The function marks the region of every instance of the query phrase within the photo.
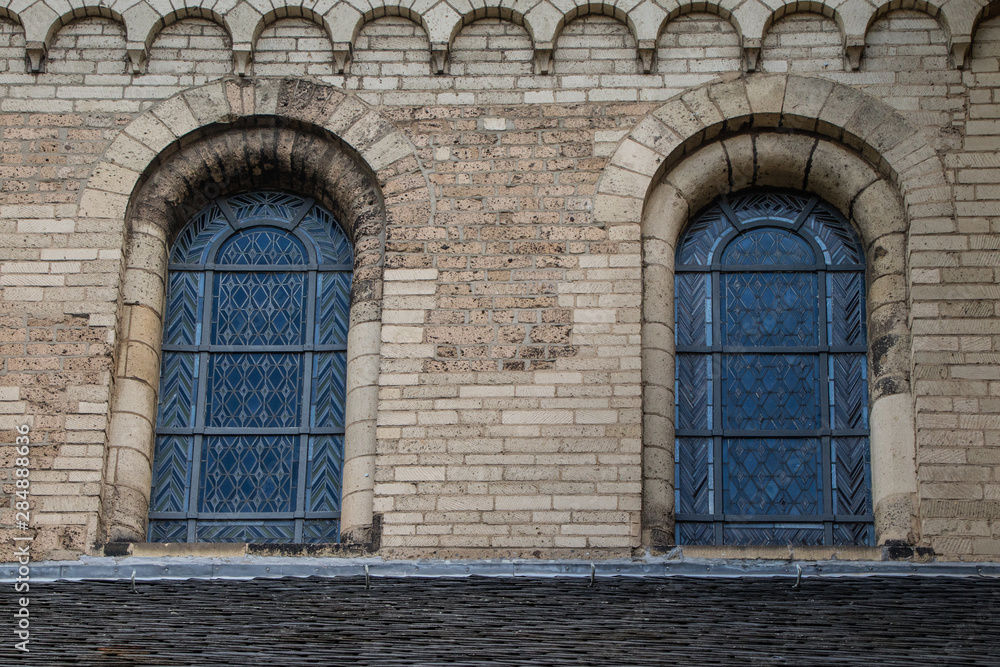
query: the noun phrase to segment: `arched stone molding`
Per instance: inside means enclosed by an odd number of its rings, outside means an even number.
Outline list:
[[[104,539],[143,541],[151,480],[151,465],[158,385],[167,250],[174,234],[211,197],[256,187],[283,188],[316,198],[336,214],[355,243],[355,267],[348,347],[346,426],[341,531],[346,542],[367,542],[372,527],[377,393],[381,323],[382,272],[386,224],[397,217],[430,218],[430,187],[421,170],[413,147],[397,129],[360,101],[329,86],[292,79],[227,80],[193,89],[158,104],[131,122],[108,148],[80,197],[79,217],[125,225],[120,321],[116,346],[102,512]]]
[[[60,13],[40,1],[18,13],[25,31],[26,52],[29,71],[35,73],[42,72],[44,58],[57,32],[66,25],[80,19],[90,17],[102,17],[121,23],[127,29],[126,21],[121,14],[109,6],[103,5],[83,4]]]
[[[645,544],[672,536],[673,494],[673,245],[688,218],[719,195],[755,185],[777,185],[813,191],[842,210],[858,227],[869,254],[870,389],[876,529],[880,541],[915,542],[916,484],[908,297],[905,267],[908,230],[931,228],[955,217],[942,162],[916,129],[890,107],[846,86],[824,80],[782,75],[756,75],[740,80],[710,84],[683,94],[649,114],[620,144],[597,186],[594,219],[617,238],[643,238],[644,313],[643,317],[644,449],[643,519]]]

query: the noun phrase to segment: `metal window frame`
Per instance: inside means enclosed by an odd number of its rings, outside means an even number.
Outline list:
[[[311,426],[314,354],[322,352],[347,352],[347,343],[317,345],[316,311],[319,299],[318,278],[322,275],[353,272],[353,264],[319,263],[318,243],[299,225],[318,204],[311,198],[302,198],[302,203],[290,220],[257,215],[239,220],[225,197],[218,197],[208,204],[203,211],[214,205],[221,211],[229,227],[224,233],[218,233],[201,256],[207,258],[204,264],[168,263],[167,274],[179,271],[201,274],[203,278],[200,340],[195,344],[166,344],[161,347],[164,352],[184,352],[198,355],[194,426],[189,428],[161,427],[157,421],[155,436],[184,435],[193,437],[189,474],[184,501],[186,510],[182,512],[150,511],[149,520],[183,520],[187,522],[186,542],[198,542],[198,526],[200,521],[294,521],[293,543],[302,543],[305,521],[340,519],[340,511],[309,511],[306,506],[310,437],[325,435],[345,435],[345,425],[319,428]],[[199,510],[203,483],[201,477],[206,436],[252,436],[256,435],[287,435],[297,439],[297,463],[293,511],[263,512],[209,512]],[[294,354],[301,357],[301,395],[296,426],[263,428],[215,427],[206,424],[208,405],[207,397],[209,362],[214,356],[232,353]],[[304,305],[305,310],[303,343],[291,345],[229,345],[212,343],[212,332],[216,273],[299,273],[305,275]],[[214,260],[227,241],[237,234],[250,229],[270,227],[280,229],[291,234],[301,242],[307,253],[306,263],[293,265],[246,265],[218,264]],[[190,222],[201,215],[201,210]]]
[[[803,230],[803,225],[820,205],[844,226],[850,225],[837,211],[816,196],[810,197],[793,222],[767,217],[741,221],[724,194],[716,202],[729,224],[715,240],[709,251],[711,262],[706,265],[676,263],[675,274],[708,274],[710,278],[706,293],[711,305],[711,345],[675,345],[675,354],[710,356],[712,367],[712,429],[675,429],[675,449],[680,438],[711,438],[712,512],[703,514],[675,512],[675,542],[680,544],[681,527],[686,523],[713,524],[713,544],[725,546],[725,527],[752,524],[779,524],[789,527],[823,529],[823,546],[834,546],[834,524],[857,523],[874,524],[873,514],[855,515],[835,514],[833,502],[833,439],[843,437],[870,437],[870,429],[831,428],[829,357],[839,353],[867,354],[867,331],[864,344],[833,346],[829,344],[827,326],[832,314],[827,299],[827,274],[831,272],[853,272],[861,275],[863,296],[865,289],[865,264],[835,264],[826,262],[824,250],[810,230]],[[822,483],[821,512],[810,515],[744,515],[725,512],[724,465],[724,440],[741,437],[788,438],[819,440]],[[723,409],[723,355],[740,353],[755,354],[794,354],[818,357],[818,394],[820,421],[816,429],[749,430],[725,428]],[[810,346],[739,346],[722,344],[722,278],[726,273],[771,273],[786,272],[817,274],[818,324],[819,344]],[[727,248],[746,232],[763,228],[774,228],[790,232],[810,245],[817,259],[814,264],[754,265],[723,264],[721,260]],[[683,235],[677,245],[678,253],[682,247]],[[697,221],[705,212],[691,219]]]

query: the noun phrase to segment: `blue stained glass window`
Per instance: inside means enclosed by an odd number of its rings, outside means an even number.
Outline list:
[[[678,242],[675,272],[676,400],[675,482],[676,538],[677,544],[814,545],[868,545],[874,542],[871,490],[863,249],[854,230],[834,208],[814,197],[797,193],[761,190],[722,198],[693,220]]]
[[[176,238],[170,256],[157,431],[148,540],[170,542],[199,541],[281,543],[338,541],[343,460],[347,337],[353,257],[351,244],[331,213],[307,199],[281,192],[258,192],[218,199],[193,218]]]

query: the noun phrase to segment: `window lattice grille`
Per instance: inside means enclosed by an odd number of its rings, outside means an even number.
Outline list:
[[[676,399],[675,485],[676,539],[677,544],[798,545],[869,545],[874,543],[869,442],[863,250],[856,233],[837,211],[815,197],[792,193],[761,191],[721,199],[692,221],[678,244],[675,273]]]
[[[194,217],[175,239],[170,258],[148,540],[158,542],[337,542],[339,535],[346,371],[346,350],[353,257],[350,242],[331,214],[308,199],[284,193],[259,192],[218,199]]]

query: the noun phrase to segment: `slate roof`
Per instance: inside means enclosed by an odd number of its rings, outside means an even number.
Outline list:
[[[369,590],[363,577],[139,581],[133,593],[129,581],[86,581],[31,584],[31,652],[0,660],[3,665],[299,665],[782,665],[996,665],[1000,663],[1000,580],[991,578],[905,577],[806,577],[796,589],[791,578],[598,577],[591,588],[588,578],[469,577],[465,578],[372,578]],[[10,631],[2,653],[13,650]]]

